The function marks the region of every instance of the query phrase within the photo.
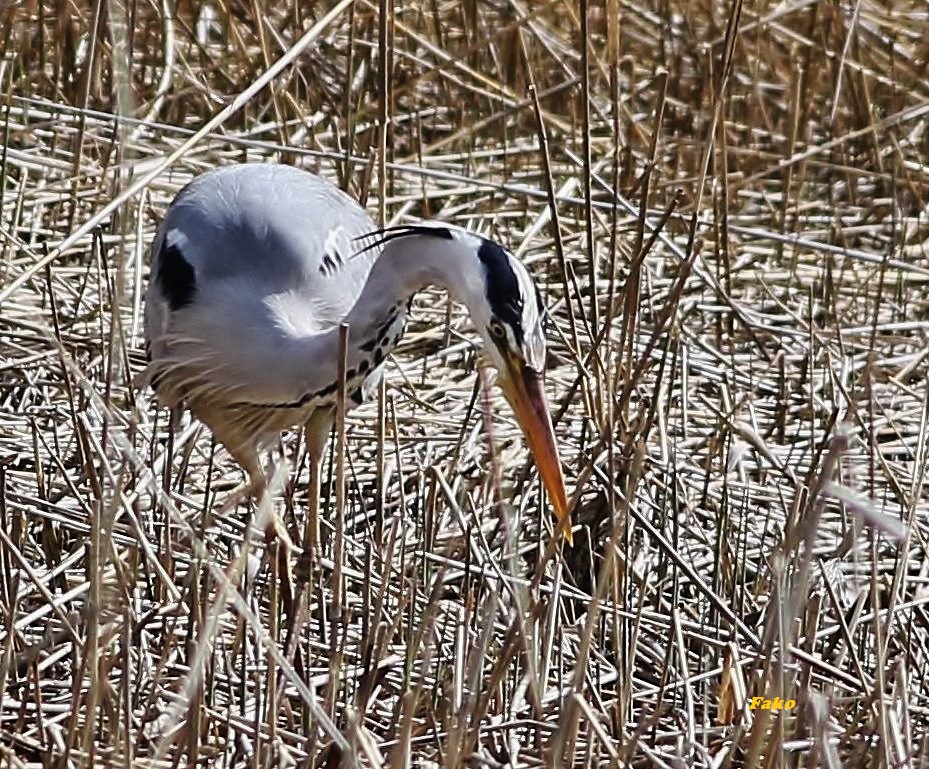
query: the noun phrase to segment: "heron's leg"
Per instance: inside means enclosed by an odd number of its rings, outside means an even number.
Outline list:
[[[270,566],[268,632],[272,639],[279,642],[282,628],[281,611],[288,617],[294,617],[293,577],[290,554],[292,543],[273,506],[271,489],[274,472],[274,463],[270,461],[267,473],[262,470],[258,448],[254,446],[244,450],[234,451],[227,446],[233,456],[245,470],[249,478],[248,488],[256,504],[255,524],[264,534],[265,552],[262,559],[267,558]],[[279,677],[275,671],[275,664],[269,653],[266,700],[268,714],[276,714],[280,688]]]
[[[257,451],[250,451],[246,449],[233,450],[226,448],[232,458],[240,465],[246,474],[248,480],[245,484],[234,489],[223,503],[218,511],[220,517],[227,515],[244,499],[253,498],[259,510],[267,492],[267,481],[261,467]]]
[[[257,451],[253,452],[248,452],[248,455],[240,460],[234,453],[233,455],[240,463],[246,472],[249,482],[247,488],[247,492],[255,499],[256,504],[261,502],[268,493],[268,487],[267,478],[261,466],[259,456]]]
[[[312,587],[319,580],[319,513],[322,463],[329,431],[333,420],[333,410],[316,410],[306,422],[305,429],[309,471],[308,506],[301,552],[297,561],[295,592],[291,594],[293,600],[288,616],[292,619],[288,624],[285,645],[286,658],[293,661],[295,669],[302,675],[304,669],[298,642],[309,616],[309,597]]]
[[[329,433],[333,420],[333,409],[318,409],[312,413],[305,426],[305,434],[309,463],[309,475],[308,506],[303,545],[303,549],[312,564],[318,559],[319,542],[319,513],[322,464]]]

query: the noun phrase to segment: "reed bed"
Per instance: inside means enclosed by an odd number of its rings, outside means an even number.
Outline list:
[[[0,204],[0,762],[4,767],[621,766],[915,767],[929,765],[929,580],[926,471],[929,412],[929,12],[923,2],[501,2],[152,2],[27,0],[2,4],[2,142]],[[436,292],[423,293],[378,401],[351,412],[325,466],[322,568],[308,577],[309,612],[288,618],[249,504],[234,494],[243,474],[195,420],[172,426],[136,378],[143,365],[140,324],[151,234],[173,194],[199,171],[240,160],[293,163],[323,173],[363,200],[385,225],[435,217],[495,236],[529,263],[551,311],[548,386],[578,525],[572,546],[550,545],[551,519],[512,418],[485,375],[466,316]],[[296,430],[273,453],[276,513],[297,532],[306,506],[306,458]],[[791,709],[751,709],[753,698],[796,702]]]

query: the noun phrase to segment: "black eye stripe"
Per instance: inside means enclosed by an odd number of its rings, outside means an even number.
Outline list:
[[[522,344],[524,334],[522,324],[523,299],[518,279],[510,263],[510,259],[505,250],[498,244],[488,239],[483,239],[477,254],[485,270],[485,293],[494,317],[512,329],[517,344]]]

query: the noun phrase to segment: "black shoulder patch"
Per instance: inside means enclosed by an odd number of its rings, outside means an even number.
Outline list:
[[[162,247],[158,260],[158,269],[156,279],[172,311],[178,310],[192,303],[196,292],[196,278],[194,270],[190,263],[186,261],[179,247],[175,245]]]
[[[478,256],[485,269],[485,292],[492,311],[495,317],[510,326],[518,343],[522,344],[523,336],[522,321],[523,299],[518,280],[510,264],[509,257],[501,245],[488,239],[482,239],[482,243],[478,251]]]

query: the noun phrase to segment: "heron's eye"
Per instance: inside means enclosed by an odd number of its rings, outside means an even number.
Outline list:
[[[494,320],[490,322],[489,329],[491,334],[495,339],[504,340],[506,337],[506,333],[504,327],[499,321]]]

